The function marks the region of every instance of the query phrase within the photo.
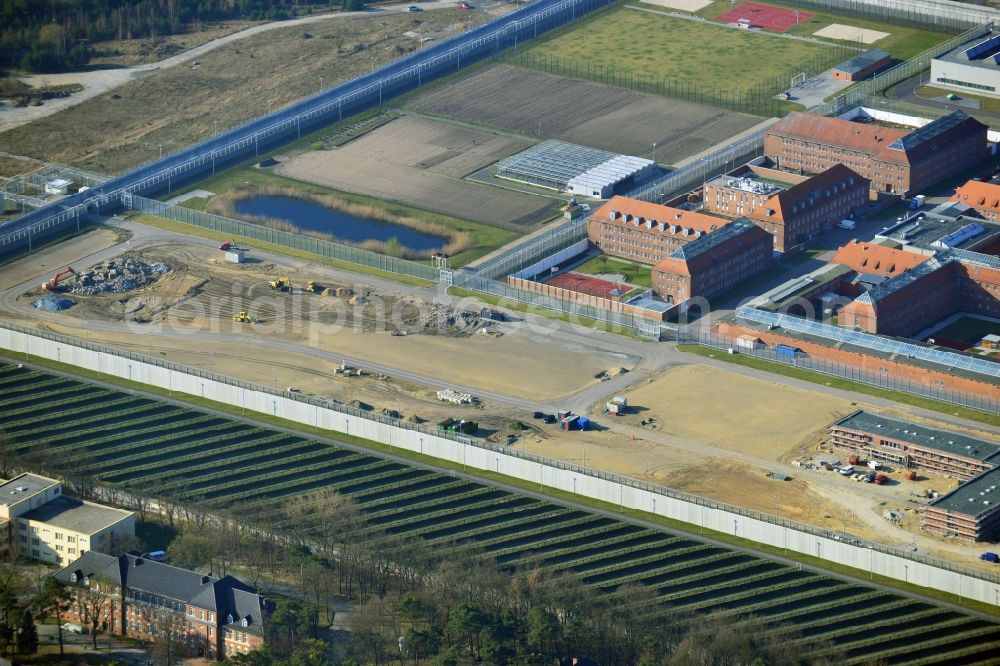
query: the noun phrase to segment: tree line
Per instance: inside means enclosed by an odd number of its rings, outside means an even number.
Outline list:
[[[93,43],[108,40],[125,40],[160,37],[188,32],[204,23],[226,20],[281,20],[301,11],[331,4],[330,0],[73,0],[57,3],[44,0],[0,0],[0,66],[19,67],[31,71],[52,72],[86,65],[94,54]],[[359,9],[363,7],[363,0],[334,1],[346,9]]]

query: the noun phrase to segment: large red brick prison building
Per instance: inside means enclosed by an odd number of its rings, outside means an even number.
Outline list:
[[[772,238],[769,234],[746,218],[740,218],[716,231],[679,248],[655,265],[652,271],[652,283],[654,291],[668,303],[681,304],[692,298],[710,299],[769,268],[773,261]]]
[[[588,219],[588,239],[604,253],[646,264],[657,264],[678,248],[694,241],[728,224],[730,220],[701,213],[656,204],[615,195]]]
[[[977,164],[988,156],[987,126],[957,110],[914,131],[838,118],[794,112],[772,125],[766,133],[764,153],[782,169],[810,173],[820,173],[837,164],[843,164],[870,180],[873,191],[913,196],[928,186]]]
[[[907,337],[954,313],[961,312],[1000,318],[1000,258],[960,249],[951,249],[940,252],[873,286],[838,312],[838,325],[879,334]],[[893,259],[882,259],[883,264]]]
[[[741,178],[721,177],[704,184],[704,206],[706,210],[725,215],[745,215],[774,237],[774,249],[786,251],[832,229],[841,220],[852,217],[867,205],[870,181],[842,164],[836,164],[819,174],[786,188],[746,176]]]

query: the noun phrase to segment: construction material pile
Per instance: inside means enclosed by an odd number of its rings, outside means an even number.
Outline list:
[[[427,315],[421,320],[422,332],[426,334],[471,335],[477,331],[483,324],[483,319],[479,313],[456,309],[446,305],[434,304]]]
[[[31,305],[37,309],[49,312],[60,312],[67,309],[77,303],[71,299],[60,296],[52,295],[47,295],[33,302]]]
[[[148,263],[134,256],[125,256],[115,259],[111,259],[95,266],[68,281],[68,291],[73,294],[90,296],[105,293],[120,293],[132,291],[149,285],[166,273],[170,272],[171,268],[168,264],[156,261]]]

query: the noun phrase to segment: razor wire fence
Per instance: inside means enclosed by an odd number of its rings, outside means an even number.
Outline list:
[[[318,255],[328,259],[334,259],[388,272],[416,277],[432,281],[438,281],[439,270],[431,266],[322,239],[275,229],[138,196],[133,194],[123,197],[125,205],[132,210],[195,226],[224,234],[235,239],[244,238],[273,244]]]
[[[1000,412],[1000,398],[995,399],[984,395],[979,395],[896,375],[886,368],[875,371],[823,358],[810,356],[804,353],[784,354],[763,346],[750,348],[741,346],[737,338],[732,338],[704,330],[692,331],[683,327],[678,327],[678,342],[696,344],[720,350],[742,354],[772,362],[816,372],[879,388],[896,391],[995,414]]]
[[[831,44],[821,52],[796,64],[794,69],[760,79],[751,84],[741,85],[728,89],[705,85],[696,80],[652,73],[639,72],[626,68],[525,50],[509,49],[496,55],[493,59],[499,63],[530,69],[557,76],[589,81],[641,93],[657,95],[749,114],[768,116],[782,116],[790,109],[788,103],[778,99],[778,95],[789,88],[792,78],[802,73],[814,76],[857,54],[859,48],[852,44]]]

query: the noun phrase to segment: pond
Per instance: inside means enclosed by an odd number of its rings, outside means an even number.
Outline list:
[[[448,239],[418,231],[399,224],[357,217],[328,208],[318,203],[289,196],[258,196],[239,200],[235,205],[236,214],[260,216],[287,221],[303,231],[325,232],[336,239],[360,244],[367,240],[386,241],[395,237],[401,245],[414,250],[435,250],[447,245]]]

